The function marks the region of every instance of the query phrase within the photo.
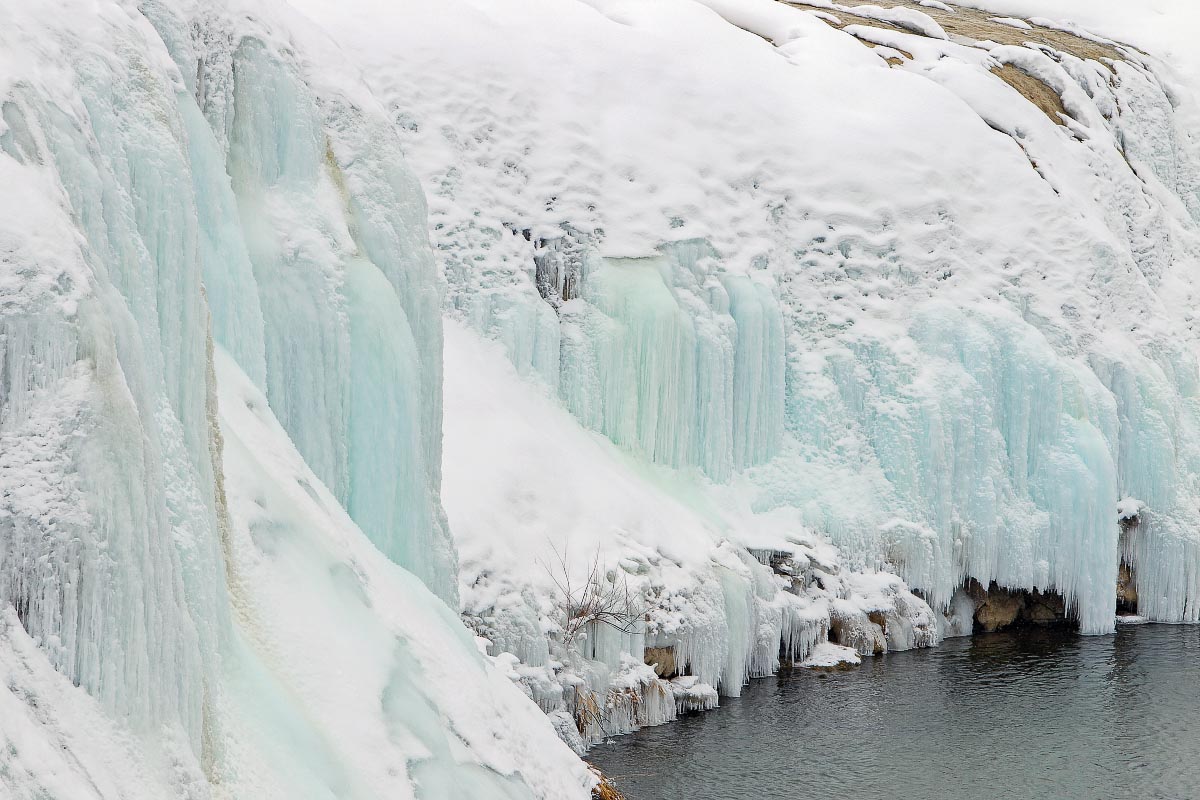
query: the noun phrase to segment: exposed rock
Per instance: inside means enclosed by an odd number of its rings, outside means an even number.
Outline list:
[[[1132,568],[1122,560],[1119,569],[1116,588],[1117,600],[1117,609],[1119,613],[1136,614],[1138,606],[1138,595],[1135,578]]]
[[[830,634],[831,641],[852,649],[864,656],[885,654],[888,649],[887,638],[882,624],[883,618],[881,612],[871,612],[877,617],[878,621],[862,611],[845,602],[836,602],[831,605]]]
[[[1058,594],[1033,590],[1011,590],[992,582],[986,590],[976,580],[970,580],[964,589],[975,605],[974,619],[976,631],[992,632],[1015,626],[1048,626],[1068,623],[1063,598]]]
[[[1045,594],[1035,590],[1025,596],[1025,604],[1021,618],[1022,622],[1038,625],[1052,625],[1065,621],[1066,617],[1064,600],[1061,596],[1053,593]]]
[[[1119,548],[1121,553],[1128,555],[1134,551],[1133,539],[1139,535],[1143,515],[1149,512],[1144,502],[1132,497],[1124,497],[1117,505],[1117,513],[1120,530]],[[1136,615],[1138,611],[1138,595],[1136,577],[1132,566],[1122,557],[1117,577],[1116,590],[1117,610],[1119,614]]]
[[[646,647],[644,651],[644,663],[653,667],[655,673],[659,678],[669,679],[677,676],[677,671],[673,645],[664,647]]]
[[[789,4],[816,11],[820,19],[836,27],[854,26],[850,32],[859,37],[870,35],[870,29],[896,30],[929,35],[923,31],[906,26],[893,17],[882,15],[880,9],[906,7],[919,11],[939,25],[947,35],[971,41],[1024,46],[1030,42],[1099,62],[1127,60],[1129,50],[1126,46],[1110,44],[1062,30],[1034,24],[1026,28],[1016,28],[999,21],[994,13],[956,5],[950,10],[920,4],[918,0],[875,0],[867,6],[848,10],[838,9],[832,12],[824,5],[799,2]]]
[[[991,68],[991,72],[1020,93],[1051,120],[1057,124],[1063,124],[1062,117],[1068,115],[1059,93],[1043,81],[1018,67],[1010,64]]]
[[[976,605],[974,617],[976,627],[986,632],[993,632],[1012,625],[1017,619],[1024,607],[1024,600],[1023,596],[998,587],[993,583],[989,589],[984,591],[978,582],[972,582],[968,589]]]
[[[750,548],[750,552],[761,563],[771,568],[773,573],[789,581],[788,591],[799,596],[808,588],[820,583],[820,573],[835,574],[840,570],[836,564],[822,561],[815,551],[805,548],[798,548],[793,551],[768,550]]]

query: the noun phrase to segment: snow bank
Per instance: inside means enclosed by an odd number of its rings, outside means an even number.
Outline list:
[[[244,736],[271,764],[287,770],[294,785],[280,797],[319,796],[314,786],[338,796],[409,796],[425,798],[526,797],[553,798],[583,796],[590,780],[583,764],[556,738],[549,721],[499,670],[490,667],[456,614],[419,582],[376,549],[313,473],[271,413],[265,398],[227,355],[218,354],[217,369],[231,527],[231,593],[238,610],[237,644],[263,660],[258,667],[231,666],[229,708],[236,739]],[[290,736],[272,739],[286,728]]]
[[[754,676],[826,651],[829,632],[860,654],[932,644],[969,626],[964,581],[1059,592],[1086,633],[1112,631],[1119,560],[1136,574],[1140,616],[1173,622],[1200,620],[1200,429],[1195,324],[1200,186],[1190,68],[1115,44],[1132,3],[988,1],[988,12],[1028,20],[998,42],[948,34],[944,4],[861,6],[841,31],[837,3],[817,13],[764,0],[513,0],[502,9],[472,0],[30,2],[0,10],[0,186],[0,249],[0,668],[5,672],[3,788],[20,797],[81,787],[97,796],[368,797],[581,797],[593,780],[553,731],[574,745],[712,705]],[[1192,43],[1140,13],[1127,33],[1147,50]],[[495,659],[485,659],[444,602],[456,603]],[[1093,22],[1100,37],[1033,12]],[[677,674],[642,663],[649,648]],[[442,373],[442,312],[451,317]]]

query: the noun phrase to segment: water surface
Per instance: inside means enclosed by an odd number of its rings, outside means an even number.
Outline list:
[[[588,754],[634,800],[851,800],[1032,800],[1200,799],[1200,626],[1121,626],[1113,636],[1085,637],[1063,632],[1001,633],[948,641],[938,648],[867,659],[857,670],[828,674],[799,670],[752,682],[738,699],[722,698],[722,708],[611,740]]]

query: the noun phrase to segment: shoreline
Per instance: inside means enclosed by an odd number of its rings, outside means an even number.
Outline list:
[[[968,647],[981,638],[998,637],[1014,638],[1023,640],[1038,637],[1062,639],[1100,639],[1117,636],[1124,628],[1165,626],[1170,627],[1183,627],[1197,623],[1156,621],[1136,614],[1118,614],[1115,618],[1115,627],[1112,632],[1097,634],[1081,633],[1077,627],[1065,625],[1032,625],[1016,626],[994,631],[974,631],[969,634],[947,637],[931,645],[875,654],[863,658],[856,662],[844,661],[830,665],[781,664],[775,672],[752,677],[742,685],[742,689],[768,679],[811,672],[822,679],[832,672],[854,672],[867,665],[867,658],[874,659],[903,654],[940,650],[951,640],[967,642]],[[722,709],[727,707],[721,700],[741,701],[742,695],[740,691],[738,695],[720,695],[716,703],[708,707],[682,710],[672,719],[657,723],[641,725],[633,729],[611,733],[600,740],[589,744],[583,758],[590,766],[596,766],[586,757],[596,749],[615,745],[618,738],[636,734],[643,729],[663,727],[684,718]]]

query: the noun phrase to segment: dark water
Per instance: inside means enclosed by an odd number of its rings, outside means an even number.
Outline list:
[[[858,670],[826,675],[803,670],[753,682],[739,699],[722,699],[722,708],[615,739],[588,754],[634,800],[885,800],[1071,800],[1200,799],[1200,626],[1122,626],[1114,636],[1083,637],[1068,633],[995,634],[948,641],[938,648],[867,659]]]

